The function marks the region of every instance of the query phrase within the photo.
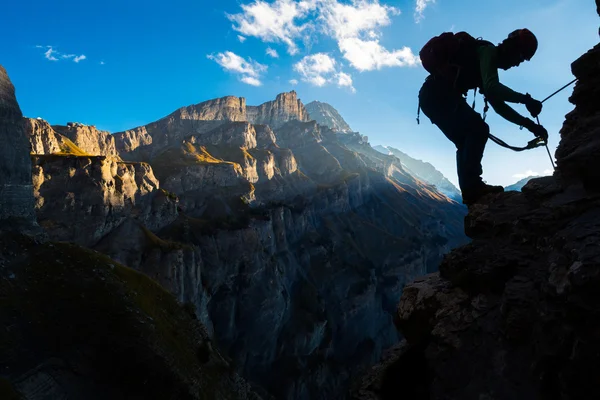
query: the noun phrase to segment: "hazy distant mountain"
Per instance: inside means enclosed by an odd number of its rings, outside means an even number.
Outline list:
[[[336,109],[329,104],[317,101],[310,102],[305,107],[309,114],[310,118],[314,120],[319,124],[327,127],[336,132],[351,132],[352,130]]]
[[[436,187],[440,192],[453,199],[458,201],[462,201],[461,193],[447,178],[430,163],[415,159],[397,149],[387,146],[378,145],[373,148],[385,154],[391,154],[399,158],[405,168],[416,177]]]
[[[542,176],[529,176],[525,178],[524,178],[513,184],[505,187],[505,191],[521,191],[521,189],[532,179],[539,178]]]

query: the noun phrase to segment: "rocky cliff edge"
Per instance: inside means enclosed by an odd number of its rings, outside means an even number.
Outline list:
[[[561,143],[556,153],[558,168],[553,176],[533,179],[519,192],[510,192],[489,196],[470,209],[465,221],[466,233],[473,239],[472,243],[447,254],[438,272],[418,279],[405,287],[396,315],[396,324],[405,339],[355,387],[352,397],[356,399],[585,399],[600,397],[600,241],[600,104],[597,100],[600,89],[600,44],[572,64],[572,72],[579,79],[570,98],[575,108],[567,117],[561,132]]]

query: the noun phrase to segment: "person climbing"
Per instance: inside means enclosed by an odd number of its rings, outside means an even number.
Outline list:
[[[456,147],[456,157],[458,178],[464,204],[470,205],[476,202],[485,194],[504,192],[503,186],[488,185],[482,181],[481,175],[483,171],[481,163],[490,128],[481,115],[468,105],[465,96],[470,89],[479,89],[486,99],[486,112],[488,101],[498,115],[517,125],[525,127],[537,137],[547,141],[548,134],[545,128],[515,111],[507,102],[524,104],[534,118],[542,111],[542,103],[529,95],[517,92],[500,83],[497,69],[507,70],[531,59],[536,52],[538,45],[537,37],[527,29],[520,29],[513,32],[497,46],[487,41],[474,38],[466,32],[452,33],[445,33],[430,40],[423,48],[420,53],[422,63],[429,73],[419,92],[419,107],[432,123],[436,125]]]

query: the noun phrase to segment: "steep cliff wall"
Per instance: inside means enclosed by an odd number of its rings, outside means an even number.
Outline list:
[[[532,179],[519,191],[489,196],[471,208],[465,222],[465,230],[474,242],[449,254],[440,266],[440,272],[419,278],[405,288],[396,313],[396,324],[405,338],[354,390],[353,399],[395,399],[401,396],[413,399],[586,399],[600,396],[599,332],[600,246],[600,180],[598,175],[600,155],[600,104],[597,100],[600,89],[600,44],[572,64],[572,71],[578,80],[570,100],[576,107],[567,117],[561,132],[561,142],[556,154],[558,167],[554,176]]]
[[[4,68],[0,65],[0,174],[1,178],[0,183],[0,230],[9,229],[16,224],[23,227],[27,226],[32,227],[36,225],[33,209],[33,196],[31,172],[31,165],[29,159],[30,148],[24,130],[21,111],[15,96],[15,90]]]
[[[267,102],[259,106],[247,106],[247,120],[254,124],[267,124],[273,129],[278,128],[288,122],[293,120],[304,122],[309,121],[309,115],[301,101],[297,98],[297,94],[294,90],[290,92],[279,94],[274,101]]]

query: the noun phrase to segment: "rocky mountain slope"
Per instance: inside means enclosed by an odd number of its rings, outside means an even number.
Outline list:
[[[220,354],[204,327],[197,320],[193,310],[181,306],[174,297],[149,278],[97,252],[70,243],[49,241],[36,224],[34,206],[34,186],[32,180],[29,139],[35,142],[38,150],[58,150],[43,173],[54,181],[59,177],[56,186],[69,186],[69,179],[102,184],[103,178],[91,176],[74,178],[94,168],[94,156],[72,154],[83,152],[72,142],[45,124],[23,119],[10,81],[4,69],[0,67],[0,190],[0,327],[0,399],[76,398],[95,399],[167,399],[257,399],[261,398],[233,370],[230,360]],[[74,140],[87,137],[94,130],[83,128],[74,131]],[[109,140],[88,142],[96,150],[110,152],[110,146],[100,147]],[[59,202],[72,194],[66,191],[43,201]],[[88,207],[94,208],[86,194],[77,193]],[[102,191],[91,185],[79,190]],[[33,156],[34,162],[43,163],[42,156]],[[83,225],[88,222],[75,219],[71,223]],[[47,138],[39,132],[41,128],[48,133]],[[65,171],[54,171],[61,166]],[[27,136],[26,131],[36,132]],[[97,216],[97,209],[90,214]]]
[[[306,105],[306,109],[311,119],[316,121],[319,125],[325,126],[336,132],[346,133],[353,131],[336,109],[329,104],[317,101],[313,101]]]
[[[354,399],[395,399],[401,397],[416,399],[589,399],[600,396],[599,332],[600,246],[600,104],[597,100],[600,89],[600,44],[572,63],[572,72],[579,79],[570,98],[576,108],[567,115],[561,133],[561,142],[556,153],[558,168],[553,176],[532,179],[518,192],[507,192],[490,196],[471,208],[465,222],[466,232],[474,241],[446,256],[438,273],[427,275],[406,286],[396,312],[396,324],[405,340],[391,351],[353,391]]]
[[[460,190],[455,186],[439,171],[430,163],[415,159],[399,150],[389,146],[374,146],[375,149],[385,154],[390,154],[398,157],[407,170],[416,177],[436,187],[439,191],[455,201],[462,202],[462,198]]]
[[[240,374],[280,399],[329,399],[341,396],[353,375],[379,358],[382,350],[399,340],[391,321],[403,285],[419,275],[435,270],[446,251],[467,241],[461,225],[466,209],[406,172],[396,157],[384,155],[372,149],[359,135],[341,135],[311,120],[293,91],[258,107],[246,106],[244,98],[226,97],[183,108],[153,123],[113,135],[117,155],[103,133],[86,126],[56,127],[37,120],[25,120],[33,154],[33,178],[38,218],[52,238],[86,245],[152,278],[192,309]]]

